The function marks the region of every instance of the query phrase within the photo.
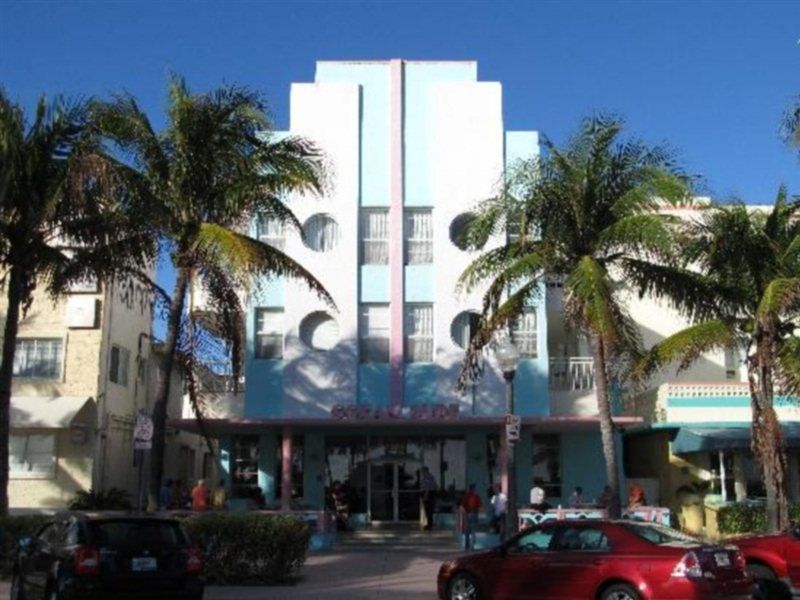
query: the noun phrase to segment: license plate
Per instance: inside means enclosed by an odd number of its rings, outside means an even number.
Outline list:
[[[719,553],[715,553],[714,557],[717,566],[722,567],[729,567],[731,564],[729,555],[724,552]]]
[[[131,570],[136,572],[157,571],[157,562],[156,558],[152,557],[141,557],[137,558],[133,558],[131,565]]]

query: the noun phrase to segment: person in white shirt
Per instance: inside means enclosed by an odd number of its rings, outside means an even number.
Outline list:
[[[494,485],[494,492],[490,500],[490,503],[492,507],[492,518],[491,522],[493,529],[496,533],[500,534],[503,540],[505,537],[505,525],[507,510],[507,497],[502,491],[499,485]]]

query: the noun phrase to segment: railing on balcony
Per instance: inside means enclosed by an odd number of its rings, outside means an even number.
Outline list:
[[[551,390],[572,391],[582,391],[594,389],[595,385],[593,361],[592,357],[565,357],[563,358],[550,358],[549,365],[549,386]]]
[[[245,382],[243,374],[240,374],[238,378],[238,386],[233,376],[230,363],[226,362],[213,362],[203,364],[198,370],[197,375],[198,391],[209,393],[232,393],[236,391],[243,394]]]

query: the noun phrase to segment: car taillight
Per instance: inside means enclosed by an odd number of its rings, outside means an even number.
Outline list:
[[[97,575],[100,571],[100,558],[98,550],[94,547],[89,545],[79,545],[75,551],[75,570],[78,575]]]
[[[690,552],[683,556],[683,557],[674,568],[671,574],[672,577],[679,577],[702,578],[703,574],[700,562],[695,552]]]
[[[202,572],[202,559],[200,550],[195,547],[191,547],[184,550],[186,557],[186,572],[190,574],[198,574]]]

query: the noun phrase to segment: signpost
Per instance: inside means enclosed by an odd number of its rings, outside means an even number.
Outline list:
[[[520,438],[521,426],[522,420],[520,415],[506,414],[506,438],[509,443],[517,442]]]
[[[138,467],[138,479],[137,508],[141,511],[144,503],[143,498],[143,474],[144,452],[152,449],[153,429],[153,423],[152,418],[144,409],[140,409],[137,414],[134,426],[133,436],[134,466]]]

